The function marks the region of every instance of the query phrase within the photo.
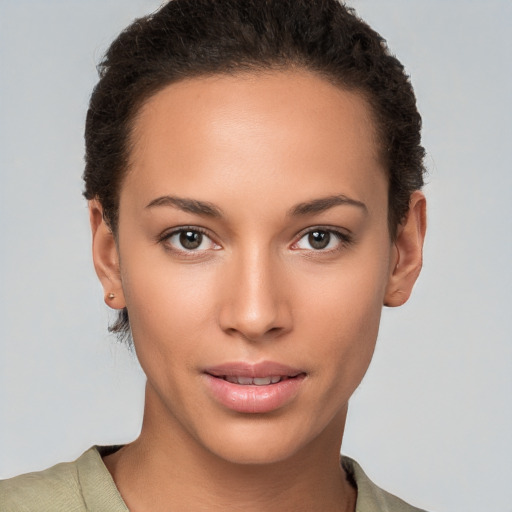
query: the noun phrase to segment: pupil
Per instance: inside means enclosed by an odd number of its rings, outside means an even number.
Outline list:
[[[310,245],[315,249],[323,249],[329,245],[330,239],[330,233],[325,231],[315,231],[310,233],[308,237]]]
[[[183,247],[187,249],[194,249],[198,248],[201,244],[202,240],[202,234],[198,232],[192,231],[184,231],[180,233],[180,242]]]

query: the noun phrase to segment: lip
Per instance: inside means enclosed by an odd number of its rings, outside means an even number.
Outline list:
[[[223,406],[236,412],[250,414],[271,412],[280,408],[291,402],[298,393],[307,374],[302,370],[278,363],[269,361],[264,361],[256,364],[244,362],[231,362],[208,368],[204,370],[205,382],[210,395]],[[260,378],[280,376],[285,379],[273,384],[257,385],[251,384],[247,385],[229,382],[223,377],[235,377]]]
[[[293,377],[305,372],[300,369],[294,368],[290,366],[270,361],[263,361],[258,363],[238,362],[230,362],[212,367],[206,368],[204,372],[213,376],[218,377],[229,375],[230,376],[238,376],[256,378],[262,378],[275,375]]]

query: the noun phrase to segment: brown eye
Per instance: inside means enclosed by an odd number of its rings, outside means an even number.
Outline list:
[[[187,253],[191,254],[194,253],[198,255],[206,253],[208,251],[221,249],[221,247],[217,244],[206,234],[199,229],[185,227],[176,230],[168,235],[164,235],[161,239],[161,242],[168,248],[177,253]]]
[[[352,239],[350,235],[334,229],[312,228],[311,230],[303,234],[303,236],[296,242],[292,245],[292,249],[306,251],[322,253],[332,253],[333,251],[340,250],[348,246],[352,243]]]
[[[313,231],[308,234],[308,241],[310,245],[313,249],[319,250],[324,249],[329,245],[331,238],[331,234],[327,231],[323,231],[317,230],[319,231]]]
[[[203,236],[200,232],[189,230],[181,231],[179,235],[179,242],[182,247],[188,250],[192,250],[196,249],[200,247],[203,240]]]

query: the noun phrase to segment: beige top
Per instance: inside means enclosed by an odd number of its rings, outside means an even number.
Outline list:
[[[5,512],[129,512],[109,472],[103,462],[98,447],[92,447],[74,462],[58,464],[44,471],[31,473],[0,481],[0,511]],[[356,512],[425,512],[410,505],[376,486],[365,474],[359,465],[349,457],[342,457],[342,463],[356,485],[358,493],[356,507]]]

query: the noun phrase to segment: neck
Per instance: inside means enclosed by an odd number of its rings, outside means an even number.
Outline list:
[[[126,504],[131,512],[186,510],[191,512],[202,510],[217,511],[229,509],[242,509],[246,512],[259,511],[265,508],[275,511],[293,510],[354,511],[356,491],[351,487],[339,462],[339,456],[346,413],[346,408],[340,415],[339,421],[333,421],[326,430],[312,442],[284,460],[255,464],[241,464],[228,461],[209,451],[199,443],[175,421],[160,421],[156,415],[148,413],[148,408],[153,410],[151,399],[147,396],[143,427],[138,439],[105,459],[105,463],[112,475]]]

